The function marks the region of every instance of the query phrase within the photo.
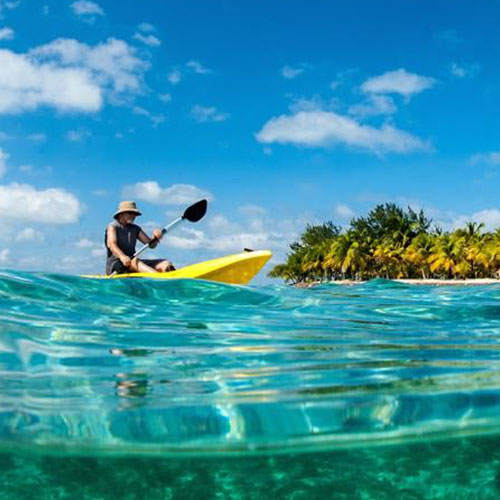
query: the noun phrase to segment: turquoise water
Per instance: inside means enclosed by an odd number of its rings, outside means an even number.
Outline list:
[[[500,498],[500,286],[442,287],[401,285],[382,280],[352,286],[328,285],[306,290],[283,286],[241,287],[187,280],[161,282],[144,280],[93,281],[64,275],[3,272],[0,278],[0,499],[33,498],[33,487],[39,490],[38,498],[199,498],[290,498],[294,499],[355,498]]]

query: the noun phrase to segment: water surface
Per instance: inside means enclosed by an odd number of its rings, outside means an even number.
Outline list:
[[[322,486],[350,498],[393,498],[444,498],[467,477],[469,499],[481,487],[483,498],[497,498],[500,418],[500,285],[439,287],[403,285],[382,280],[351,286],[332,284],[305,290],[285,286],[239,287],[192,280],[129,280],[101,281],[54,274],[16,273],[5,271],[0,274],[0,461],[6,498],[21,499],[30,487],[25,478],[32,477],[49,492],[66,490],[68,497],[108,498],[117,487],[148,471],[140,486],[161,498],[204,498],[193,484],[204,484],[215,498],[254,498],[273,488],[273,498],[325,498]],[[427,481],[439,469],[442,473],[433,491]],[[128,487],[129,498],[141,498],[141,488]],[[105,479],[96,480],[100,470],[106,470]],[[95,482],[84,481],[85,471]]]

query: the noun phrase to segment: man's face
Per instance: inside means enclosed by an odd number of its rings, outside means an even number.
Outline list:
[[[132,224],[134,221],[136,217],[136,214],[133,212],[124,212],[121,217],[123,222],[126,224]]]

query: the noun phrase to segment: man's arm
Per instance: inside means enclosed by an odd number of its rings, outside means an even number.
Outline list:
[[[163,235],[162,236],[161,230],[155,229],[153,233],[153,239],[148,237],[141,228],[140,231],[138,235],[138,239],[144,244],[150,244],[150,248],[154,248],[158,245],[159,241]]]
[[[119,247],[117,243],[116,229],[113,225],[109,225],[107,229],[107,246],[114,256],[115,255],[127,268],[130,264],[130,259]]]

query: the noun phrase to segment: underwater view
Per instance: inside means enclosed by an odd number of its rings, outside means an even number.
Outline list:
[[[500,285],[440,287],[407,285],[384,280],[352,285],[328,284],[304,290],[283,285],[247,287],[192,280],[90,280],[66,275],[2,271],[0,281],[0,499],[14,500],[26,498],[54,499],[287,498],[295,499],[442,498],[500,498],[500,375]]]

